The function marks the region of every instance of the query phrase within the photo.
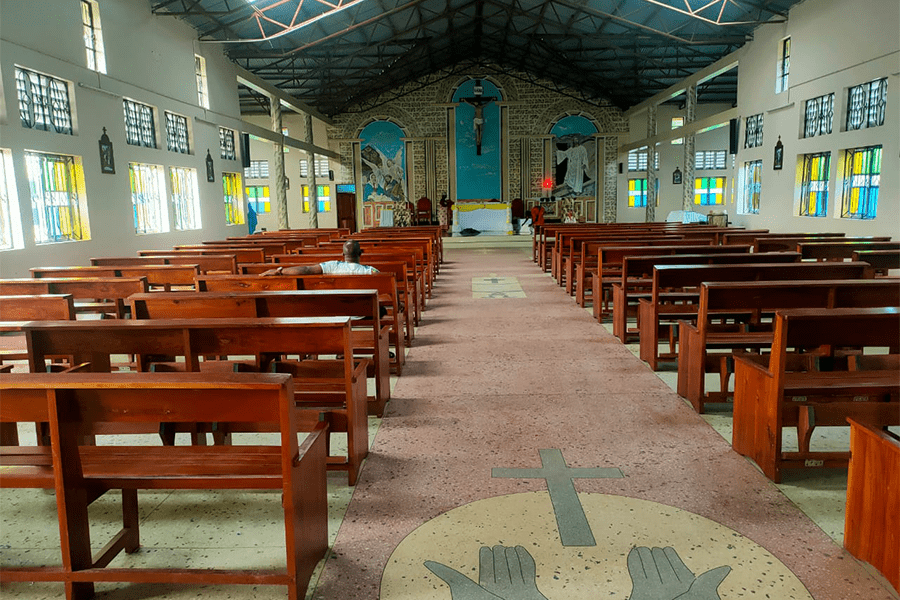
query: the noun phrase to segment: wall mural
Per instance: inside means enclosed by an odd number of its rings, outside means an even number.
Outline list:
[[[405,135],[402,129],[395,124],[387,121],[375,121],[366,126],[360,134],[360,139],[363,191],[363,227],[392,226],[404,226],[409,224],[410,215],[407,207],[405,146],[402,139]]]
[[[597,128],[590,120],[582,116],[568,116],[559,120],[551,129],[552,138],[552,160],[554,176],[554,186],[550,194],[558,198],[577,197],[595,197],[597,173],[596,160],[596,141],[592,134],[597,133]]]
[[[455,140],[456,160],[457,200],[484,200],[501,198],[501,159],[500,110],[497,102],[503,100],[500,90],[490,81],[482,79],[470,79],[459,86],[453,96],[453,102],[459,103],[455,110],[456,130]]]

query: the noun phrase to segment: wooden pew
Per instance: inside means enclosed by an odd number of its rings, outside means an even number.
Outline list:
[[[192,288],[194,284],[194,277],[200,273],[199,267],[195,264],[180,264],[176,265],[137,265],[115,266],[79,266],[57,267],[35,267],[30,269],[33,278],[111,277],[122,277],[126,278],[145,277],[151,289],[156,288],[165,291],[172,291],[173,286],[184,288]]]
[[[875,271],[876,276],[889,276],[889,271],[900,269],[900,250],[859,250],[852,253],[851,260],[866,262],[872,266]]]
[[[621,275],[618,282],[612,282],[613,310],[613,334],[626,344],[638,330],[628,330],[627,325],[628,317],[633,311],[636,315],[640,298],[649,298],[652,292],[653,271],[656,266],[667,265],[733,264],[744,263],[754,264],[761,263],[786,263],[799,261],[799,253],[777,253],[755,254],[744,252],[731,253],[714,251],[708,253],[705,248],[703,253],[689,254],[669,254],[654,256],[633,255],[624,257]]]
[[[0,295],[70,294],[73,298],[76,314],[89,313],[99,313],[105,316],[111,315],[115,318],[125,318],[127,305],[124,299],[135,293],[144,293],[150,290],[146,277],[75,277],[77,278],[0,279]]]
[[[859,250],[900,250],[900,241],[885,241],[881,242],[869,241],[848,241],[844,239],[839,239],[832,241],[826,241],[802,242],[797,245],[797,249],[805,260],[834,260],[838,261],[851,259],[853,252]]]
[[[775,237],[761,238],[754,241],[754,252],[764,252],[793,251],[797,250],[800,244],[809,242],[810,238],[806,236],[784,236],[780,237]],[[845,243],[878,242],[885,242],[890,241],[890,236],[874,236],[870,237],[841,237],[840,240]]]
[[[382,417],[386,402],[390,399],[390,364],[388,346],[388,326],[381,327],[377,292],[373,290],[316,290],[310,291],[207,292],[201,294],[185,292],[137,294],[129,297],[133,319],[212,318],[315,317],[347,316],[357,318],[352,321],[353,346],[358,355],[372,357],[369,376],[374,379],[376,394],[368,399],[368,414]],[[334,364],[323,364],[324,369]]]
[[[566,289],[568,295],[574,295],[574,287],[573,283],[576,265],[581,260],[583,245],[593,243],[602,243],[624,245],[634,242],[655,243],[659,245],[666,245],[683,240],[682,236],[650,233],[638,238],[631,234],[620,234],[594,235],[586,237],[561,235],[559,243],[564,245],[556,249],[553,260],[555,267],[550,273],[557,279],[557,284]]]
[[[187,256],[198,255],[220,255],[226,252],[223,248],[210,247],[201,246],[195,246],[190,249],[144,250],[138,251],[138,255],[143,257],[166,256],[174,254]],[[227,254],[235,256],[238,263],[249,262],[266,262],[266,254],[265,249],[257,247],[243,246],[241,247],[232,247],[228,249]]]
[[[90,259],[92,266],[131,266],[156,264],[160,265],[169,264],[175,265],[182,264],[196,264],[201,273],[237,273],[237,256],[233,254],[190,255],[185,253],[153,256],[123,257],[98,257]]]
[[[900,591],[900,513],[897,509],[900,504],[900,436],[850,417],[850,458],[848,470],[847,498],[845,512],[844,547],[855,557],[872,565],[887,578],[896,591]]]
[[[762,316],[770,317],[776,310],[799,308],[851,308],[900,306],[900,284],[882,279],[852,280],[726,282],[705,282],[701,284],[696,324],[680,321],[678,364],[678,393],[689,400],[698,413],[703,413],[706,402],[726,402],[728,395],[728,383],[732,350],[751,350],[756,352],[770,349],[772,339],[771,324],[762,324]],[[740,331],[718,329],[713,322],[720,315],[732,314],[738,311],[751,311],[752,315],[749,326]],[[706,392],[705,376],[706,372],[720,372],[720,386],[718,392]]]
[[[648,363],[653,370],[657,370],[660,358],[676,358],[674,327],[679,320],[693,321],[697,315],[700,283],[718,281],[762,281],[848,279],[870,279],[874,277],[871,267],[865,263],[771,263],[748,263],[739,264],[675,265],[659,265],[654,267],[651,296],[639,300],[639,316],[640,358]],[[659,331],[664,327],[670,330],[671,353],[661,356],[659,352]]]
[[[327,503],[325,467],[325,423],[318,424],[304,441],[298,444],[298,428],[291,377],[277,374],[116,374],[13,374],[0,377],[3,405],[0,417],[4,423],[48,422],[51,445],[40,447],[4,446],[0,451],[0,488],[47,488],[56,494],[63,566],[5,567],[0,571],[0,581],[63,581],[67,600],[93,598],[95,582],[161,583],[170,585],[209,584],[285,585],[292,600],[304,599],[311,573],[327,550]],[[286,549],[285,569],[106,568],[122,550],[131,554],[140,548],[138,489],[271,489],[282,494]],[[279,444],[269,446],[78,446],[82,433],[97,424],[150,425],[168,419],[188,422],[222,420],[244,424],[263,423],[280,434]],[[108,491],[122,489],[123,528],[97,556],[92,556],[88,504]]]
[[[355,485],[362,462],[368,451],[366,384],[367,360],[355,360],[349,317],[307,318],[172,319],[87,321],[34,321],[23,326],[29,349],[29,368],[34,373],[45,369],[47,355],[71,355],[75,364],[88,363],[93,372],[110,372],[111,356],[121,354],[136,355],[136,368],[143,372],[154,370],[158,372],[173,368],[169,364],[159,362],[158,356],[185,358],[175,368],[197,373],[203,369],[223,373],[216,361],[201,361],[205,356],[256,356],[254,370],[261,372],[284,368],[297,374],[294,385],[300,431],[310,431],[317,425],[321,412],[326,415],[330,433],[347,432],[347,456],[327,456],[328,469],[347,471],[349,485]],[[296,369],[288,362],[278,360],[280,356],[329,354],[343,356],[341,373],[334,378],[330,372]],[[221,438],[235,430],[217,428]]]
[[[389,337],[390,345],[394,347],[394,355],[391,359],[391,366],[397,375],[402,375],[402,367],[405,363],[405,340],[403,327],[407,317],[400,305],[395,276],[387,273],[354,276],[350,275],[339,276],[329,275],[279,276],[264,277],[248,275],[213,275],[197,276],[197,290],[203,292],[262,291],[350,289],[374,289],[378,291],[379,301],[387,310],[387,319],[391,326]]]
[[[74,300],[71,294],[52,294],[26,295],[0,295],[0,322],[24,322],[36,320],[75,320]],[[24,337],[20,332],[8,331],[0,335],[0,365],[5,361],[20,360],[27,360],[28,355]]]
[[[749,246],[728,248],[681,239],[672,241],[654,240],[629,241],[620,243],[602,242],[589,242],[582,245],[582,257],[575,267],[575,288],[576,302],[584,309],[588,298],[598,297],[603,301],[594,307],[594,317],[598,318],[602,310],[608,313],[609,299],[608,294],[613,278],[620,277],[624,256],[631,255],[694,254],[729,253],[749,251]],[[595,277],[599,278],[595,287]]]
[[[881,426],[900,424],[900,371],[896,357],[900,349],[900,309],[895,307],[868,309],[797,309],[776,312],[772,350],[767,362],[760,363],[759,357],[739,353],[735,355],[735,389],[733,427],[733,449],[754,460],[766,476],[776,483],[780,482],[783,468],[806,467],[844,467],[848,464],[849,452],[811,452],[809,444],[813,429],[818,426],[846,426],[848,416]],[[831,349],[849,347],[865,350],[875,347],[888,347],[894,356],[893,365],[879,365],[877,361],[871,368],[839,370],[838,361],[825,361],[832,356],[818,357],[819,364],[832,363],[836,370],[790,371],[787,359],[793,349]],[[786,427],[797,427],[799,452],[784,452],[782,445],[782,430]],[[860,361],[847,360],[850,366]]]
[[[765,230],[756,230],[746,231],[737,230],[723,234],[721,243],[725,245],[740,244],[738,245],[748,244],[753,245],[757,239],[777,237],[800,237],[809,238],[811,242],[817,239],[842,238],[846,234],[842,232],[769,232]]]

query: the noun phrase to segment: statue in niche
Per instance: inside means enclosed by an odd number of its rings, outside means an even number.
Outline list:
[[[475,111],[473,121],[476,137],[476,155],[481,156],[483,127],[484,123],[483,109],[485,105],[498,99],[493,96],[487,97],[483,96],[483,87],[480,80],[476,78],[472,97],[460,98],[460,101],[467,103],[473,106]]]

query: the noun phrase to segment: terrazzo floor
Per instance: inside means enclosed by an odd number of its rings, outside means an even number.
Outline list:
[[[589,598],[666,600],[677,598],[793,598],[883,600],[897,597],[882,580],[840,547],[843,474],[788,473],[779,489],[730,448],[728,407],[701,417],[673,392],[670,373],[655,373],[586,313],[531,262],[529,246],[491,248],[445,248],[445,262],[400,379],[396,379],[384,420],[370,419],[371,452],[355,490],[342,475],[329,475],[331,552],[307,593],[313,599],[555,600]],[[284,563],[278,495],[266,492],[243,493],[155,492],[140,495],[143,550],[113,563],[119,565],[273,567]],[[3,490],[0,500],[0,566],[59,563],[53,497],[42,492]],[[189,587],[100,584],[97,598],[284,598],[282,587],[205,586]],[[117,499],[103,499],[91,506],[92,539],[101,540],[116,526]],[[61,587],[53,584],[3,584],[0,598],[61,598]],[[831,514],[817,525],[798,508],[812,489],[809,514]]]

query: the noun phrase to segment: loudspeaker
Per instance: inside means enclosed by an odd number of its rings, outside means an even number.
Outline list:
[[[733,155],[738,153],[739,135],[738,119],[734,118],[730,120],[729,127],[729,153]]]
[[[618,164],[618,173],[621,174],[623,173],[623,164],[624,163],[620,162]]]
[[[334,172],[333,170],[329,170],[329,179],[330,181],[334,181]]]
[[[251,164],[250,151],[250,141],[249,134],[245,133],[240,133],[241,154],[242,166],[245,168],[249,168]]]

